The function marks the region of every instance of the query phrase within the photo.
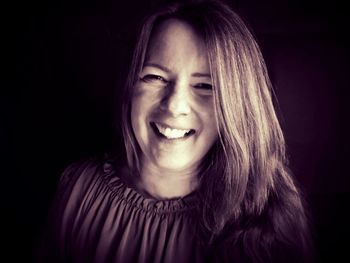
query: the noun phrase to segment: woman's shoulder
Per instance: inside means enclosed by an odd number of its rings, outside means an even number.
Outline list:
[[[105,154],[103,155],[98,155],[82,158],[67,165],[63,171],[60,177],[58,187],[58,194],[67,194],[67,192],[73,193],[77,195],[83,191],[89,190],[92,186],[96,186],[98,182],[103,183],[108,179],[112,177],[117,179],[119,178],[118,174],[122,173],[125,169],[115,156]]]
[[[101,159],[97,157],[88,157],[90,158],[79,159],[81,160],[74,161],[65,167],[61,175],[59,185],[67,185],[80,180],[86,181],[96,174],[97,173],[101,171],[101,166],[102,168],[103,163]]]
[[[100,166],[100,162],[97,158],[89,157],[91,158],[86,158],[77,160],[72,162],[64,168],[63,172],[60,179],[61,183],[67,181],[69,181],[76,177],[86,173],[90,174],[94,171]]]
[[[226,230],[217,243],[216,252],[220,259],[218,262],[223,262],[230,261],[226,259],[238,258],[240,262],[312,262],[312,248],[304,209],[301,203],[301,196],[295,192],[291,193],[289,190],[284,192],[280,191],[277,195],[276,191],[269,194],[269,199],[264,208],[260,213],[245,215],[228,225]]]

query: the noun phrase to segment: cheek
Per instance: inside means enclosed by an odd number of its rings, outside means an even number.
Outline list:
[[[142,114],[147,109],[148,105],[147,106],[149,99],[146,92],[138,85],[136,85],[134,89],[133,98],[132,96],[131,105],[131,118],[132,122],[135,122]]]
[[[214,107],[212,100],[207,102],[206,106],[202,107],[201,112],[201,117],[204,131],[206,135],[206,140],[207,138],[208,142],[212,142],[216,140],[218,136],[217,123],[215,114]]]
[[[204,126],[206,137],[206,139],[208,143],[209,144],[213,143],[218,137],[217,125],[214,116],[213,116],[205,122]]]
[[[145,102],[142,98],[142,96],[133,96],[131,103],[131,122],[132,128],[138,142],[140,143],[140,140],[142,136],[144,128],[143,127],[143,123],[142,119],[144,119],[144,112],[145,106],[146,108]]]
[[[131,121],[133,129],[135,130],[136,127],[134,126],[137,126],[138,120],[140,114],[141,102],[139,99],[135,98],[133,98],[131,104]]]
[[[154,110],[156,106],[156,100],[153,95],[146,92],[138,92],[134,94],[134,95],[131,102],[131,120],[132,126],[136,135],[137,136],[141,136],[141,133],[144,133],[147,125],[147,120],[148,116],[150,116]]]
[[[157,108],[162,98],[162,89],[158,89],[139,84],[140,85],[136,85],[131,104],[132,104],[132,114],[137,115],[146,115],[148,114],[153,110]]]

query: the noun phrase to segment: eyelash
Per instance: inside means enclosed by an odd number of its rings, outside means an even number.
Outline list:
[[[139,78],[143,81],[147,83],[154,81],[160,81],[166,84],[170,82],[168,81],[162,77],[158,75],[150,74],[146,74],[148,75],[144,75],[146,76]]]
[[[212,90],[212,85],[210,84],[204,83],[200,83],[192,86],[197,89],[208,90]]]
[[[140,78],[140,80],[146,83],[155,82],[159,81],[165,84],[168,84],[172,81],[169,81],[162,77],[158,75],[152,74],[148,74],[143,77]],[[199,83],[191,86],[195,88],[195,89],[204,90],[212,90],[212,85],[207,83]]]

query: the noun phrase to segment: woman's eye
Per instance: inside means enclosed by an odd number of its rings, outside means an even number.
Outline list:
[[[204,90],[208,90],[208,91],[212,90],[212,85],[207,83],[199,83],[192,86],[195,87],[193,88]]]
[[[148,74],[140,78],[143,81],[147,83],[158,82],[167,83],[168,81],[162,77],[158,75],[150,74]]]

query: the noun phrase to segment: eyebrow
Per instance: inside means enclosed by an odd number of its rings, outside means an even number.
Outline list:
[[[195,77],[206,77],[211,78],[211,75],[208,73],[193,73],[192,76]]]
[[[157,68],[162,70],[168,73],[172,72],[171,71],[170,69],[166,67],[156,63],[145,63],[144,67],[145,65],[145,67],[148,66]]]
[[[168,68],[162,65],[155,63],[145,63],[145,65],[143,66],[147,67],[145,66],[153,67],[157,68],[165,72],[170,73],[171,73],[171,70]],[[195,72],[197,73],[192,73],[191,76],[196,77],[204,77],[211,78],[211,75],[208,73],[201,73]]]

